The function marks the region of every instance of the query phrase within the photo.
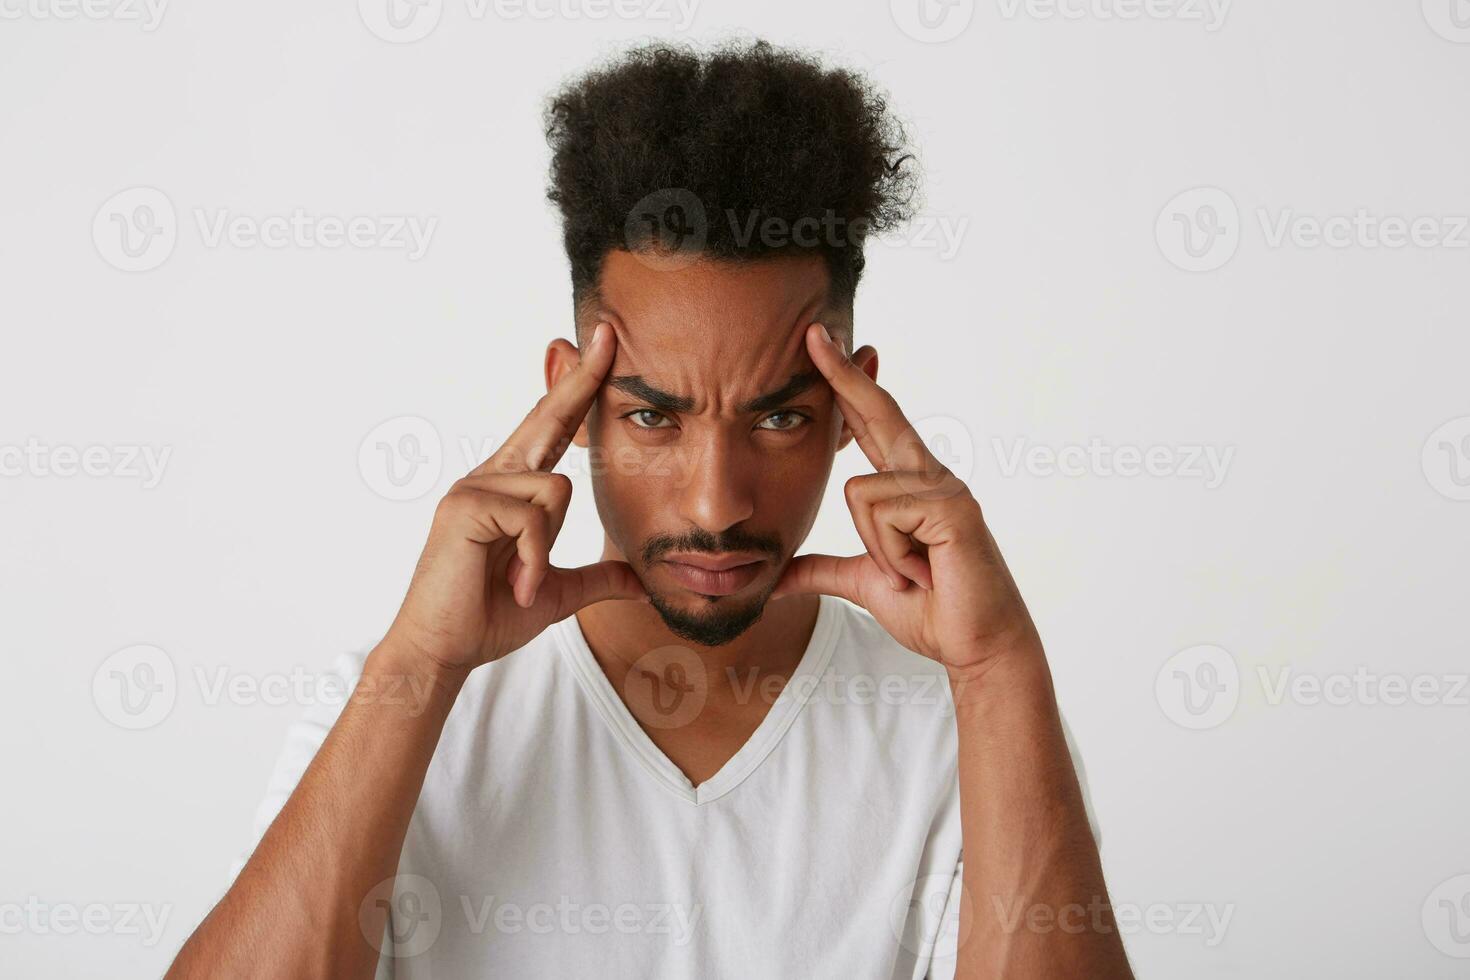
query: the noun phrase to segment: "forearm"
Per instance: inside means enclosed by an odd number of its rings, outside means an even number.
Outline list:
[[[1105,980],[1132,977],[1111,911],[1097,848],[1089,827],[1077,776],[1067,747],[1045,659],[1039,648],[993,658],[985,671],[951,678],[959,737],[958,764],[964,859],[964,885],[957,978],[1046,978],[1076,975]]]
[[[172,978],[248,975],[307,977],[371,977],[386,913],[374,903],[360,923],[359,914],[369,890],[395,875],[405,835],[434,749],[466,673],[428,669],[423,660],[384,643],[369,654],[356,689],[291,796],[228,891],[183,947],[167,975]]]

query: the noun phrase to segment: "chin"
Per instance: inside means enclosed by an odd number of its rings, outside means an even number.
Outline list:
[[[768,588],[755,596],[748,598],[691,595],[679,602],[657,591],[649,591],[651,603],[671,632],[683,640],[700,646],[716,647],[728,644],[743,634],[760,619],[772,590]]]

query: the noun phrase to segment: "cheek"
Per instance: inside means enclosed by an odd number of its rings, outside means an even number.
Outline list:
[[[787,526],[810,525],[823,499],[833,465],[833,455],[828,446],[814,444],[774,460],[762,470],[762,511],[773,516],[774,520]]]
[[[623,422],[607,412],[594,410],[587,418],[588,446],[588,465],[596,507],[605,531],[622,550],[638,543],[651,531],[669,525],[667,520],[660,522],[659,508],[672,505],[672,490],[677,484],[678,446],[654,447],[642,444],[627,434]]]

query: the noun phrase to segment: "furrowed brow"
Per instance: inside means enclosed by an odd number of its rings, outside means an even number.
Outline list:
[[[622,391],[658,409],[668,411],[689,411],[693,406],[693,397],[674,394],[652,386],[641,376],[614,376],[608,383]],[[821,380],[820,372],[815,371],[794,374],[786,383],[779,388],[742,403],[737,409],[740,413],[755,413],[780,407]]]
[[[668,411],[689,411],[693,406],[693,397],[676,395],[657,388],[646,382],[642,376],[616,376],[609,379],[608,383],[633,397],[645,402],[657,409]]]
[[[765,411],[780,407],[815,384],[822,376],[816,371],[794,374],[781,388],[759,396],[740,405],[737,410],[742,413],[751,413]]]

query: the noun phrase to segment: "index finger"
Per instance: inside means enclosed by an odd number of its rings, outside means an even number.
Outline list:
[[[616,348],[615,336],[610,324],[597,323],[587,347],[581,351],[578,365],[559,379],[499,449],[473,472],[551,471],[564,453],[585,417],[613,361]]]
[[[929,450],[905,416],[894,398],[848,358],[822,325],[814,323],[807,328],[807,347],[813,362],[832,387],[847,423],[861,449],[877,470],[929,471],[941,465]]]

